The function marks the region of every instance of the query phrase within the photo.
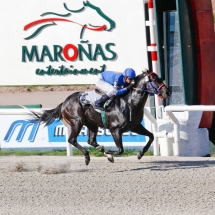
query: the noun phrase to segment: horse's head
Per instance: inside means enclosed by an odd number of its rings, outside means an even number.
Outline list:
[[[143,71],[141,75],[138,75],[135,79],[135,87],[134,89],[138,92],[136,93],[142,94],[143,92],[154,93],[152,94],[157,94],[160,98],[165,99],[169,98],[171,94],[171,92],[163,82],[163,81],[156,73],[155,73],[147,70]],[[148,79],[146,82],[145,78],[148,77]]]
[[[84,2],[83,3],[84,6],[92,9],[96,11],[96,13],[109,23],[109,27],[105,26],[107,27],[103,30],[110,31],[115,28],[115,23],[112,19],[102,12],[102,10],[98,7],[92,4],[88,1]],[[100,27],[102,27],[101,25]]]

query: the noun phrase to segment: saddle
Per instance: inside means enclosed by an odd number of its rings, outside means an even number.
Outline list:
[[[89,91],[81,93],[80,97],[80,101],[82,105],[92,105],[93,108],[95,108],[95,101],[101,98],[104,93],[98,89],[96,89],[92,91]],[[108,107],[109,107],[114,98],[115,97],[111,97],[110,99],[105,102],[104,106],[104,110]],[[96,111],[100,113],[101,112],[95,109]]]
[[[96,88],[94,91],[98,94],[102,96],[106,94],[105,93]]]

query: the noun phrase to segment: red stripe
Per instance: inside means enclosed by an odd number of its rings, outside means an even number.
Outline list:
[[[38,24],[46,22],[55,21],[60,21],[73,22],[71,21],[66,19],[58,18],[47,18],[45,19],[37,20],[28,24],[25,26],[24,25],[24,30],[26,30],[31,27]]]
[[[152,61],[157,61],[157,51],[153,51],[155,52],[151,52],[151,55]]]
[[[153,72],[151,72],[146,76],[149,76],[153,74],[157,74]]]
[[[149,0],[148,3],[148,8],[154,8],[153,4],[153,0]]]
[[[164,86],[166,86],[164,83],[160,85],[158,89],[159,90]]]
[[[152,43],[154,44],[151,44],[151,46],[156,46],[156,43]]]
[[[63,21],[75,23],[83,27],[83,26],[83,25],[80,24],[76,22],[70,20],[59,18],[47,18],[45,19],[37,20],[28,24],[25,27],[24,25],[24,30],[26,30],[31,27],[38,24],[46,22],[57,21]],[[86,28],[90,30],[99,31],[101,31],[106,29],[106,25],[102,25],[104,26],[94,28],[90,28],[86,26],[84,26],[84,28]]]

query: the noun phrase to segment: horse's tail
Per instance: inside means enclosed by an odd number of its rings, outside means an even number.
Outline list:
[[[33,115],[33,120],[35,120],[39,122],[44,123],[46,127],[47,126],[49,125],[56,119],[61,120],[63,117],[61,112],[61,108],[63,103],[59,104],[56,108],[48,110],[44,110],[42,113],[38,113],[37,111],[37,113],[33,111],[31,111],[31,118]]]

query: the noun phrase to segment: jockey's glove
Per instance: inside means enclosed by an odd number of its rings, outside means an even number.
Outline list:
[[[127,91],[128,91],[134,86],[131,84],[126,87]]]

